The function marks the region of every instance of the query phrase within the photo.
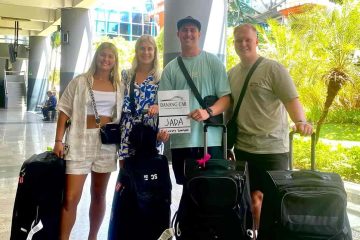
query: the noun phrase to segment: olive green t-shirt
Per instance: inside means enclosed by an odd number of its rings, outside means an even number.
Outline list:
[[[248,152],[260,154],[279,153],[289,152],[289,134],[288,115],[283,103],[288,102],[298,96],[295,86],[287,70],[280,64],[275,61],[265,58],[258,66],[251,78],[238,114],[237,122],[238,128],[238,133],[235,148]],[[228,71],[228,75],[232,92],[232,97],[234,101],[233,107],[234,109],[247,74],[251,66],[247,68],[240,63]]]

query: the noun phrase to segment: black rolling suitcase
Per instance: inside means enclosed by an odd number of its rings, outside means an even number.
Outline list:
[[[171,182],[168,161],[166,157],[157,153],[156,146],[156,134],[151,127],[139,124],[133,127],[133,131],[139,134],[134,134],[138,139],[129,139],[132,144],[137,143],[133,147],[138,150],[134,154],[125,160],[124,167],[119,173],[118,179],[117,183],[121,182],[122,187],[116,186],[110,219],[108,235],[108,240],[157,240],[163,232],[170,227],[170,220],[171,212],[170,208],[171,202]]]
[[[41,240],[58,239],[60,223],[60,217],[65,179],[65,165],[64,161],[51,152],[44,152],[32,156],[23,163],[20,172],[18,186],[14,205],[10,240]]]
[[[194,159],[185,159],[185,181],[183,187],[183,191],[178,210],[173,219],[172,223],[177,240],[216,240],[252,239],[253,233],[253,221],[251,211],[251,204],[248,179],[247,165],[239,165],[234,161],[227,160],[226,151],[226,126],[222,125],[211,124],[204,126],[204,144],[204,157],[207,153],[207,131],[208,127],[223,127],[224,156],[220,159],[210,159],[204,164],[200,164]]]
[[[347,202],[347,197],[341,177],[335,173],[331,173],[315,171],[315,134],[312,135],[311,146],[311,170],[292,171],[292,146],[293,132],[290,135],[290,170],[278,171],[268,171],[268,177],[265,188],[261,216],[259,234],[259,239],[264,240],[330,240],[352,240],[352,235],[346,210]]]

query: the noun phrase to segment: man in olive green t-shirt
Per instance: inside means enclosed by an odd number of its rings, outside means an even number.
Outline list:
[[[238,133],[234,148],[235,155],[237,160],[248,162],[249,170],[253,213],[256,229],[259,225],[261,208],[263,196],[263,183],[265,176],[267,170],[279,170],[288,169],[289,157],[289,137],[288,114],[295,124],[294,129],[303,135],[310,135],[312,132],[312,125],[306,122],[305,115],[294,84],[287,70],[280,64],[275,61],[264,58],[257,67],[250,80],[239,111],[237,119],[237,127]],[[257,48],[258,42],[256,28],[250,24],[244,24],[234,28],[234,46],[237,54],[242,61],[228,72],[232,94],[233,104],[233,109],[236,106],[245,78],[251,67],[258,60]]]

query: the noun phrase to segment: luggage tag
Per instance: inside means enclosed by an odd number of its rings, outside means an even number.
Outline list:
[[[42,225],[41,219],[35,226],[35,220],[34,220],[31,226],[31,229],[26,239],[27,240],[32,240],[34,234],[41,230],[43,227],[43,223]]]
[[[206,153],[204,157],[197,160],[196,161],[201,168],[205,168],[206,164],[206,163],[211,157],[212,156],[208,153]]]

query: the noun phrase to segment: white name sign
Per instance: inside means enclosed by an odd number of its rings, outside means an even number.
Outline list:
[[[175,133],[191,133],[190,123],[190,119],[187,115],[190,113],[189,100],[189,90],[171,90],[167,91],[158,91],[159,116],[159,129],[166,129],[170,134]]]

